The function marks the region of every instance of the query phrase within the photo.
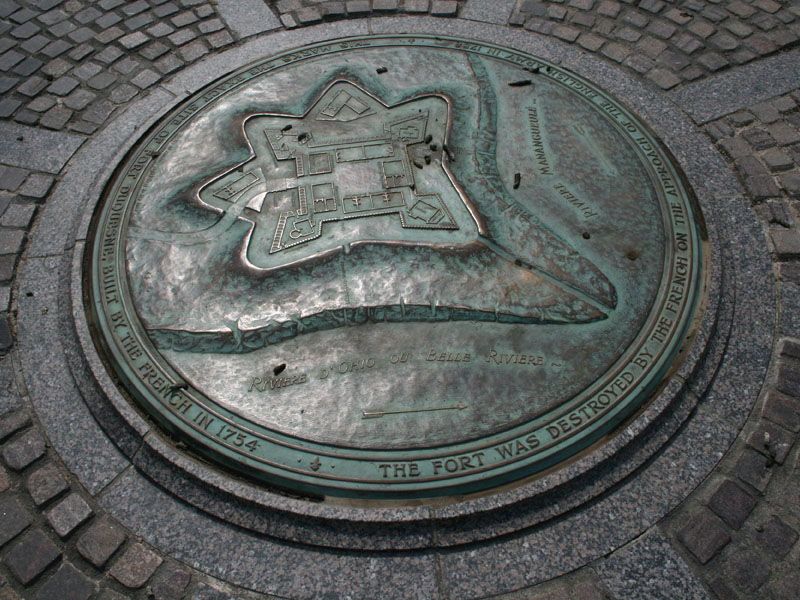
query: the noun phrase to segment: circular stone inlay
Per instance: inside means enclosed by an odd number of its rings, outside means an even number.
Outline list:
[[[663,380],[687,335],[701,285],[700,233],[687,189],[667,154],[637,118],[594,85],[564,69],[521,52],[489,44],[443,37],[395,35],[348,39],[311,45],[247,66],[201,90],[160,121],[128,157],[107,189],[90,244],[91,308],[100,344],[126,390],[160,425],[197,451],[240,473],[305,494],[369,498],[416,498],[462,494],[497,487],[547,469],[594,444],[642,406]]]

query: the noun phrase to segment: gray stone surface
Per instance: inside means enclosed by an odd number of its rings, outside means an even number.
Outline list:
[[[221,16],[232,30],[236,32],[239,38],[244,38],[281,27],[280,21],[262,0],[218,0],[217,7]]]
[[[618,598],[636,598],[642,600],[662,600],[666,598],[690,598],[694,600],[710,599],[704,588],[666,538],[658,530],[654,530],[614,553],[595,567],[607,588]]]
[[[29,377],[29,389],[39,417],[47,429],[50,440],[64,462],[90,492],[97,493],[126,466],[127,462],[113,444],[105,437],[75,388],[58,339],[62,330],[59,322],[57,293],[62,265],[62,260],[52,257],[47,259],[30,259],[22,266],[24,283],[20,298],[18,339],[25,350],[20,352],[23,371],[29,373],[42,372],[45,368],[52,376],[45,378]]]
[[[85,140],[83,137],[65,132],[51,132],[6,122],[0,120],[0,139],[4,140],[0,148],[0,163],[42,171],[54,174],[59,172],[74,153]]]
[[[132,470],[128,470],[102,493],[100,500],[105,509],[127,526],[138,531],[145,540],[189,564],[200,565],[210,574],[238,585],[268,593],[304,598],[316,598],[327,594],[333,597],[351,594],[356,597],[409,598],[439,598],[436,558],[428,553],[408,555],[379,554],[365,563],[353,554],[341,554],[284,544],[263,536],[231,529],[218,520],[196,510],[168,495]],[[400,572],[414,573],[414,586],[402,588],[384,585]],[[300,576],[298,568],[313,568],[314,577]],[[353,573],[359,576],[343,577],[343,573]],[[229,552],[234,546],[237,552]]]

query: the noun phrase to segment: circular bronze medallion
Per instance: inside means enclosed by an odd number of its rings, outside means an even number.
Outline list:
[[[91,250],[91,306],[101,346],[130,395],[168,431],[200,453],[238,472],[300,493],[365,498],[414,498],[465,494],[506,484],[556,465],[598,441],[644,404],[664,378],[687,335],[701,285],[700,235],[689,193],[664,150],[637,118],[595,86],[562,68],[517,51],[484,43],[443,37],[394,35],[347,39],[308,46],[247,66],[195,94],[157,124],[120,167],[98,215]]]

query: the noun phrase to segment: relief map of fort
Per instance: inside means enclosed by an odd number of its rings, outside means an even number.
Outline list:
[[[488,434],[542,413],[585,388],[629,346],[649,314],[665,270],[664,213],[649,169],[631,139],[574,89],[528,69],[456,49],[417,48],[416,63],[407,62],[402,48],[388,47],[349,57],[322,55],[264,75],[226,93],[173,136],[147,174],[134,202],[126,232],[125,252],[130,293],[137,315],[153,344],[184,378],[247,417],[290,434],[310,431],[323,442],[413,446]],[[430,413],[424,422],[361,418],[373,411],[468,405],[468,409]],[[478,390],[485,390],[481,402],[462,402]]]

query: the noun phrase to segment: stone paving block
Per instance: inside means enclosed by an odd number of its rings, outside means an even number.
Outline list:
[[[26,479],[25,484],[26,489],[36,505],[40,506],[51,500],[59,495],[69,487],[64,477],[53,464],[47,464],[34,472]]]
[[[213,48],[219,48],[231,44],[233,41],[233,39],[229,32],[225,31],[220,31],[207,37],[206,40]]]
[[[7,316],[0,316],[0,350],[4,351],[9,349],[13,345],[13,341]]]
[[[162,18],[178,12],[179,10],[178,6],[173,2],[168,2],[156,7],[153,11],[156,17]]]
[[[20,252],[25,239],[25,232],[18,230],[0,229],[0,255],[5,254],[16,254]]]
[[[144,89],[151,86],[159,80],[161,76],[157,73],[149,69],[146,69],[135,76],[131,81],[137,87]]]
[[[709,501],[709,508],[733,529],[739,529],[752,511],[756,504],[756,499],[751,495],[731,480],[725,480],[717,489]]]
[[[57,598],[60,600],[88,600],[95,590],[95,585],[71,565],[64,563],[58,569],[44,584],[39,590],[35,598],[38,600],[53,600]]]
[[[196,40],[196,41],[186,45],[179,49],[178,52],[183,60],[189,63],[197,60],[208,53],[208,49],[202,40]]]
[[[156,59],[166,53],[169,49],[166,45],[159,41],[156,41],[144,48],[139,51],[139,54],[146,59],[151,61]]]
[[[122,60],[118,61],[113,67],[114,70],[124,75],[127,75],[138,69],[140,66],[140,62],[131,57],[127,57]]]
[[[307,7],[297,11],[295,14],[298,22],[303,25],[309,25],[321,22],[322,18],[322,15],[316,7]]]
[[[44,441],[39,432],[33,429],[23,433],[23,434],[7,443],[3,449],[2,456],[6,463],[12,470],[19,471],[25,468],[45,454],[45,446]]]
[[[602,581],[616,598],[635,598],[643,600],[651,600],[671,598],[704,598],[705,594],[702,584],[693,576],[681,557],[662,534],[656,530],[625,546],[597,564],[596,569]]]
[[[198,21],[197,16],[191,11],[186,11],[171,18],[170,21],[177,27],[185,27]]]
[[[794,569],[779,577],[769,585],[767,592],[770,600],[796,600],[800,595],[800,572]]]
[[[55,105],[56,101],[54,97],[47,95],[41,95],[30,102],[26,105],[26,109],[36,112],[43,112]]]
[[[203,4],[194,9],[195,13],[201,18],[206,18],[211,16],[215,14],[214,8],[209,4]]]
[[[787,153],[780,149],[774,148],[764,153],[762,157],[768,168],[773,172],[781,172],[789,170],[796,166],[792,158]]]
[[[742,137],[747,141],[750,146],[756,150],[763,150],[775,146],[776,142],[766,130],[759,127],[747,129],[741,132]]]
[[[736,593],[731,586],[732,585],[725,575],[716,578],[710,582],[709,587],[715,593],[715,598],[724,599],[733,599],[737,597]]]
[[[60,106],[55,106],[43,114],[39,122],[43,126],[55,130],[62,130],[72,116],[72,111]]]
[[[279,28],[281,23],[272,11],[260,0],[218,0],[217,9],[221,17],[236,34],[241,38],[249,37],[255,34]]]
[[[664,21],[656,21],[650,24],[645,31],[658,38],[664,40],[668,40],[673,36],[677,29],[677,27]]]
[[[154,600],[180,600],[182,597],[191,579],[190,574],[186,570],[179,567],[173,563],[168,563],[161,571],[158,575],[158,580],[155,584],[150,586]]]
[[[124,24],[125,28],[131,31],[137,30],[150,24],[154,22],[154,17],[148,13],[144,13],[125,20]]]
[[[783,464],[791,448],[794,441],[793,436],[783,429],[763,419],[759,425],[748,438],[747,442],[750,447],[779,464]]]
[[[772,476],[772,472],[771,468],[767,467],[767,458],[751,449],[745,449],[736,464],[734,471],[736,475],[741,480],[761,492],[764,492]]]
[[[139,92],[135,87],[128,84],[122,84],[114,88],[108,97],[112,100],[111,101],[117,104],[122,104],[127,102]]]
[[[787,555],[790,551],[798,538],[798,532],[777,516],[772,516],[767,522],[757,528],[754,537],[757,543],[777,558],[781,558]]]
[[[182,60],[173,54],[168,54],[155,62],[154,65],[161,73],[165,74],[175,70],[184,65]],[[148,73],[148,75],[144,76],[140,73],[137,77],[142,76],[141,85],[136,84],[136,81],[132,81],[134,84],[144,88],[148,87],[157,81],[158,77],[153,78],[152,71],[146,70],[141,73]]]
[[[662,89],[667,90],[673,88],[681,82],[681,79],[668,70],[660,68],[656,68],[649,73],[647,77]]]
[[[45,512],[45,516],[48,522],[57,534],[62,538],[66,537],[79,526],[92,516],[93,510],[80,495],[76,493],[72,493]]]
[[[224,28],[223,23],[218,19],[210,19],[199,24],[198,27],[201,33],[206,34],[215,32],[220,30]]]
[[[114,563],[109,572],[111,576],[127,588],[138,589],[144,585],[163,561],[160,557],[142,545],[135,543],[129,547],[119,559]]]
[[[800,431],[800,400],[772,391],[768,393],[762,411],[762,415],[767,419],[791,431],[796,432]]]
[[[22,25],[11,30],[10,35],[18,39],[27,39],[33,36],[41,30],[40,27],[33,22],[29,21]]]
[[[774,198],[780,197],[780,191],[771,175],[749,177],[745,182],[755,202],[762,202]]]
[[[107,72],[102,72],[88,80],[87,85],[93,89],[102,90],[107,88],[117,80],[117,76],[106,71]]]
[[[0,101],[0,118],[6,118],[12,115],[22,103],[20,101],[6,98]]]
[[[554,28],[552,32],[554,36],[566,41],[571,42],[575,41],[580,34],[580,31],[576,28],[563,25],[559,25]]]
[[[5,440],[18,431],[30,425],[30,417],[26,411],[16,411],[18,412],[9,413],[0,418],[0,441]]]
[[[121,527],[106,520],[97,520],[79,537],[76,548],[83,557],[97,568],[101,569],[109,559],[125,541],[126,535]]]
[[[800,143],[800,132],[789,124],[785,122],[777,122],[766,128],[770,136],[775,140],[778,145],[783,146]]]
[[[800,199],[800,173],[796,172],[782,174],[779,178],[781,185],[791,198],[796,199]]]
[[[70,93],[73,89],[79,85],[79,81],[69,76],[62,76],[57,79],[48,87],[47,91],[58,96],[64,96]]]
[[[3,492],[9,489],[11,483],[9,475],[6,469],[0,464],[0,492]]]
[[[97,101],[90,106],[82,115],[84,120],[99,125],[105,122],[114,110],[115,106],[111,102],[105,101]]]
[[[716,517],[709,513],[701,512],[693,517],[683,528],[679,530],[677,536],[679,540],[702,564],[706,563],[730,542],[730,536],[724,524]]]
[[[10,496],[5,496],[0,499],[0,549],[18,535],[30,524],[31,519],[15,499]]]
[[[437,16],[456,16],[458,11],[458,3],[454,0],[433,0],[431,5],[430,14]]]
[[[28,170],[20,168],[8,166],[0,167],[0,190],[14,191],[21,185],[28,175]]]
[[[81,27],[72,32],[69,33],[68,36],[71,40],[78,44],[82,44],[90,40],[95,37],[96,33],[91,29],[87,27]]]
[[[118,23],[123,19],[115,13],[109,12],[95,20],[96,25],[102,28],[102,29],[106,29]]]
[[[113,62],[119,58],[123,55],[122,51],[117,48],[113,46],[106,46],[100,53],[96,54],[93,58],[107,65]]]
[[[150,38],[142,32],[136,32],[126,35],[122,37],[117,40],[126,50],[130,50],[135,48],[147,42]]]
[[[16,227],[20,228],[28,226],[32,218],[35,209],[35,205],[27,204],[14,204],[7,209],[7,210],[0,219],[0,225],[7,227]]]
[[[122,11],[126,16],[133,16],[148,9],[149,5],[143,0],[138,0],[134,2],[125,2]]]
[[[124,33],[124,31],[118,27],[111,27],[101,32],[95,36],[95,40],[103,44],[107,44],[121,37]]]
[[[76,110],[82,110],[91,102],[96,98],[96,94],[88,90],[82,89],[77,89],[64,100],[64,104],[69,108]]]
[[[49,33],[57,37],[62,37],[75,30],[77,26],[69,21],[64,20],[48,28],[48,33]]]
[[[197,37],[196,33],[190,29],[184,29],[176,32],[169,36],[169,41],[176,46],[180,46]]]
[[[59,558],[60,553],[57,547],[39,530],[34,530],[29,532],[13,546],[5,558],[4,562],[15,578],[21,583],[26,586],[31,583],[45,570]]]
[[[748,548],[737,548],[726,562],[724,566],[724,570],[737,588],[748,593],[752,593],[759,589],[768,579],[770,572],[769,566],[754,552]]]
[[[728,65],[730,62],[717,52],[706,52],[698,58],[698,62],[712,72],[717,71]]]

